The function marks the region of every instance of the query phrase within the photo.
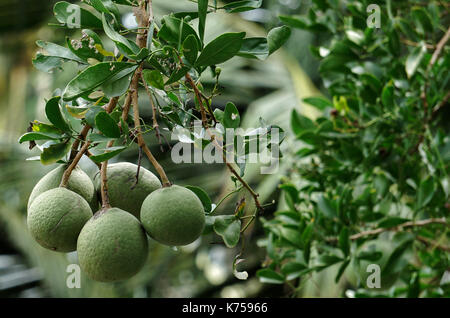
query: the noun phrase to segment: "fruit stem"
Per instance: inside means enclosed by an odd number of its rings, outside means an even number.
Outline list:
[[[71,153],[69,159],[70,164],[64,172],[60,185],[60,187],[66,187],[71,174],[73,170],[76,166],[84,153],[88,152],[88,148],[92,142],[85,142],[82,148],[77,152],[78,148],[81,141],[85,141],[89,131],[92,127],[88,124],[86,124],[81,131],[78,138],[74,142],[71,149]],[[106,112],[110,113],[115,107],[117,105],[118,97],[111,98],[105,108]]]
[[[137,132],[137,138],[138,144],[142,149],[156,170],[160,177],[164,187],[172,186],[163,168],[155,158],[146,144],[142,136],[142,132],[140,126],[140,120],[138,104],[138,96],[139,80],[141,77],[143,65],[141,63],[133,76],[130,86],[129,94],[133,108],[134,120],[134,125]],[[136,42],[140,48],[144,48],[146,46],[147,38],[148,26],[152,18],[152,3],[148,0],[142,0],[139,4],[139,12],[136,16],[139,28],[144,30],[144,32],[139,32],[136,38]],[[124,112],[129,110],[129,105],[127,109],[124,108]]]
[[[152,114],[153,128],[155,131],[156,136],[159,144],[160,144],[160,148],[162,152],[163,151],[161,138],[161,134],[159,129],[159,125],[157,119],[157,109],[155,104],[153,100],[151,92],[147,85],[142,73],[141,74],[141,78],[144,84],[152,109]]]
[[[87,150],[91,143],[92,142],[88,141],[84,143],[84,144],[71,163],[64,172],[63,175],[60,185],[60,187],[62,187],[66,188],[71,174],[74,168],[76,167],[82,156]]]
[[[163,168],[155,158],[143,139],[141,130],[140,125],[138,103],[138,97],[137,88],[132,87],[131,93],[134,117],[134,124],[137,131],[137,136],[138,144],[142,149],[156,170],[160,177],[162,181],[164,187],[172,186]],[[136,80],[136,87],[138,83]]]
[[[107,181],[107,170],[108,160],[102,162],[100,170],[101,178],[101,192],[102,204],[102,208],[105,209],[111,208],[110,202],[109,199]],[[117,103],[118,99],[118,97],[114,97],[106,107],[105,111],[110,114],[115,107]],[[114,140],[112,140],[107,143],[106,149],[112,146],[114,142]]]
[[[102,204],[102,208],[105,209],[111,208],[108,192],[107,177],[107,168],[108,162],[107,160],[102,162],[100,171],[101,177],[101,192]],[[108,148],[112,146],[114,141],[109,141],[107,145],[107,149]]]

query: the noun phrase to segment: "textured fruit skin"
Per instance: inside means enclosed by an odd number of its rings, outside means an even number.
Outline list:
[[[127,162],[121,162],[108,165],[107,170],[107,177],[108,193],[111,206],[119,208],[132,214],[139,219],[140,215],[141,206],[146,197],[155,190],[161,188],[161,183],[157,177],[150,171],[142,167],[140,169],[138,184],[132,189],[136,181],[137,165]],[[96,174],[94,183],[100,198],[100,176]]]
[[[186,188],[175,185],[159,189],[153,192],[147,197],[142,205],[141,214],[141,221],[145,229],[150,236],[157,241],[163,244],[174,246],[186,245],[191,243],[201,235],[205,224],[205,217],[203,205],[198,197],[193,192]]]
[[[91,208],[91,209],[94,213],[100,209],[100,201],[97,196],[97,192],[95,190],[91,201],[89,202],[88,202]]]
[[[27,221],[28,228],[31,234],[36,241],[45,248],[60,252],[70,252],[76,249],[78,236],[85,223],[92,217],[92,212],[86,200],[78,194],[65,188],[58,187],[47,191],[43,193],[34,199],[28,210]]]
[[[77,246],[78,258],[81,269],[92,279],[103,282],[112,282],[127,279],[133,276],[141,269],[145,262],[148,254],[148,241],[145,232],[137,218],[127,212],[117,208],[112,208],[98,211],[84,226],[79,236]]]
[[[82,169],[77,166],[72,172],[67,185],[67,189],[71,190],[77,193],[83,197],[88,203],[91,203],[93,199],[95,191],[93,183],[89,177]],[[41,194],[46,191],[59,187],[65,168],[65,166],[61,165],[60,166],[52,170],[43,177],[38,182],[33,189],[30,195],[28,202],[28,208],[29,208],[34,199]],[[97,211],[95,208],[94,212]]]

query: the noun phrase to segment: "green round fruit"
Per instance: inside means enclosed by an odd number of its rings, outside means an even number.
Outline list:
[[[27,224],[29,230],[32,236],[39,244],[48,249],[60,252],[70,252],[76,249],[78,235],[86,222],[92,217],[92,212],[86,200],[78,194],[65,188],[58,187],[44,192],[35,198],[28,209]]]
[[[138,219],[129,213],[118,208],[110,208],[98,211],[84,226],[79,236],[77,246],[78,258],[81,269],[92,279],[103,282],[110,282],[127,279],[136,274],[142,267],[146,260],[148,252],[148,243],[146,234]]]
[[[140,215],[141,206],[146,197],[155,190],[161,188],[161,183],[157,177],[150,171],[142,167],[140,169],[138,181],[137,185],[135,187],[138,165],[127,162],[118,163],[107,165],[107,182],[109,199],[111,206],[116,207],[131,213],[139,219]],[[100,176],[96,175],[94,180],[95,180],[96,189],[100,196]]]
[[[201,235],[205,224],[205,215],[203,206],[199,198],[191,191],[184,187],[174,185],[159,189],[153,192],[147,197],[142,205],[141,214],[141,221],[145,229],[150,236],[157,241],[163,244],[174,246],[186,245],[191,243]]]
[[[94,194],[91,201],[89,202],[88,202],[90,206],[92,211],[95,212],[99,210],[100,206],[100,201],[97,196],[97,192],[94,192]]]
[[[69,180],[67,184],[67,189],[75,192],[80,195],[89,203],[93,202],[95,191],[94,186],[90,178],[82,169],[77,166],[72,172],[70,176]],[[43,177],[38,182],[33,189],[30,195],[28,202],[28,209],[34,200],[34,199],[41,194],[46,191],[59,187],[65,168],[65,166],[61,165],[60,166],[52,170]],[[92,211],[98,211],[96,209]]]
[[[386,266],[390,256],[395,249],[395,245],[390,241],[386,239],[378,239],[364,243],[358,250],[357,254],[359,255],[363,252],[381,252],[382,256],[378,259],[372,261],[363,259],[358,262],[353,261],[349,267],[347,277],[352,285],[356,286],[359,282],[364,288],[368,288],[367,283],[367,278],[374,273],[373,269],[369,268],[369,265],[374,264],[379,266],[380,270],[380,287],[375,290],[386,290],[393,286],[399,277],[399,273],[389,273]]]

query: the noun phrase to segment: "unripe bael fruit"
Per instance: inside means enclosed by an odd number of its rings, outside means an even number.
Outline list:
[[[135,185],[138,166],[134,164],[126,162],[118,163],[107,165],[107,181],[109,200],[112,207],[116,207],[131,213],[139,219],[140,210],[143,202],[148,195],[155,190],[161,188],[161,183],[157,177],[150,171],[142,167],[140,169],[138,181],[137,185]],[[95,182],[97,191],[100,195],[100,175],[95,175]]]
[[[71,173],[67,185],[67,189],[75,192],[83,197],[89,204],[93,204],[94,197],[95,191],[93,183],[89,177],[82,169],[77,166]],[[65,170],[65,166],[61,165],[60,166],[52,170],[43,177],[38,182],[33,189],[30,195],[28,202],[28,208],[29,208],[34,199],[41,194],[46,191],[59,187],[62,179],[63,174]],[[92,211],[97,211],[97,208]]]
[[[136,274],[143,266],[147,257],[148,251],[148,243],[146,234],[138,219],[129,213],[117,208],[111,208],[98,211],[94,215],[84,226],[79,236],[77,246],[78,258],[81,269],[92,279],[103,282],[110,282],[127,279]]]
[[[76,248],[78,235],[86,222],[92,217],[92,212],[89,205],[85,199],[78,194],[65,188],[58,187],[44,192],[34,199],[28,210],[27,221],[28,229],[35,240],[44,247],[55,251],[64,252],[74,251]]]
[[[394,243],[386,239],[377,239],[364,243],[358,250],[358,255],[362,252],[379,252],[383,255],[378,259],[370,261],[371,260],[359,260],[359,263],[353,261],[349,267],[347,277],[351,283],[351,284],[356,286],[358,279],[363,288],[368,288],[367,283],[367,278],[371,282],[373,282],[372,278],[374,273],[374,268],[368,266],[372,264],[379,266],[380,272],[380,287],[376,290],[385,290],[390,288],[397,280],[399,276],[399,273],[389,273],[387,267],[386,267],[388,260],[395,248]]]
[[[199,198],[190,189],[175,185],[159,189],[151,193],[145,200],[142,205],[141,214],[141,221],[148,234],[154,239],[160,243],[173,246],[186,245],[191,243],[201,235],[205,224],[205,215],[203,206]]]

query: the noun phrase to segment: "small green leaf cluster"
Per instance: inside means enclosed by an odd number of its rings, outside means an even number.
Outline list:
[[[297,162],[291,173],[280,187],[285,203],[272,219],[263,219],[267,235],[260,245],[265,246],[270,261],[257,274],[263,282],[280,284],[287,283],[299,294],[313,272],[329,270],[335,273],[335,283],[344,281],[356,297],[380,295],[391,297],[441,297],[450,295],[450,285],[447,278],[450,258],[448,225],[450,189],[450,140],[448,103],[450,91],[448,9],[441,1],[378,1],[374,12],[367,9],[372,1],[313,1],[307,15],[279,17],[287,25],[312,32],[318,36],[318,46],[311,47],[311,51],[320,61],[319,69],[328,97],[321,96],[305,98],[303,102],[314,107],[320,113],[314,120],[294,110],[291,115],[291,129],[300,148],[288,155]],[[381,265],[381,290],[368,286],[366,268],[370,264]],[[368,19],[379,13],[379,28],[367,26]]]

